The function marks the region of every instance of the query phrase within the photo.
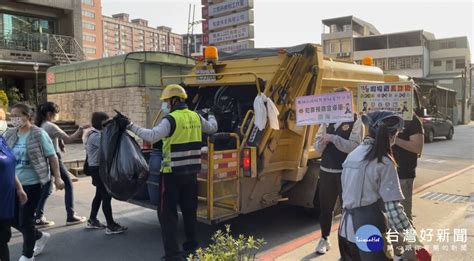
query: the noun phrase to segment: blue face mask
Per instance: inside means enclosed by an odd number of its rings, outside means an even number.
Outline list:
[[[170,108],[168,107],[168,103],[166,102],[162,102],[161,107],[161,111],[165,114],[169,114],[170,112]]]

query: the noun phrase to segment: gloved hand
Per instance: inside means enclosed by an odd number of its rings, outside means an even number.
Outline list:
[[[124,115],[120,112],[116,110],[115,111],[117,114],[114,118],[117,122],[121,130],[125,130],[131,123],[130,119],[126,116]]]
[[[217,114],[221,114],[222,112],[222,110],[220,106],[215,105],[211,107],[209,111],[209,114],[215,115]]]

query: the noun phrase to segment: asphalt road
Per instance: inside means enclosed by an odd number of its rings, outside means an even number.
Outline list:
[[[163,255],[160,230],[155,211],[149,210],[126,203],[113,201],[114,216],[118,222],[129,227],[129,231],[122,235],[105,235],[104,231],[86,230],[84,225],[65,227],[65,213],[63,201],[63,192],[55,192],[50,198],[46,207],[46,214],[49,219],[55,221],[56,225],[46,230],[53,235],[42,255],[38,256],[36,260],[78,260],[156,260]],[[319,229],[318,221],[308,215],[302,209],[285,205],[279,205],[254,213],[238,217],[228,222],[235,234],[242,234],[253,235],[258,238],[264,238],[267,242],[263,250],[269,249],[312,232]],[[419,161],[419,166],[415,186],[419,186],[453,172],[457,171],[474,164],[474,125],[456,126],[454,138],[451,142],[441,139],[426,145],[423,154]],[[76,211],[82,215],[88,215],[94,190],[88,178],[83,178],[75,184],[75,193]],[[198,229],[199,239],[203,245],[209,243],[209,239],[215,230],[222,228],[224,224],[217,226],[211,226],[199,224]],[[17,260],[21,254],[22,236],[15,230],[10,246],[12,260]],[[100,212],[99,219],[105,220]],[[415,209],[414,214],[420,214]],[[184,231],[180,231],[181,237]]]

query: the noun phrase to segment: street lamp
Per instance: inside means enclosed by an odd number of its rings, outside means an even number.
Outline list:
[[[39,64],[37,63],[36,62],[33,66],[33,68],[35,72],[36,80],[35,89],[36,105],[37,107],[39,104],[39,93],[38,80],[38,76]]]

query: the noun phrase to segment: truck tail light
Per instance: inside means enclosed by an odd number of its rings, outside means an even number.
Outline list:
[[[242,158],[242,162],[243,172],[244,176],[249,177],[251,176],[251,150],[248,148],[244,149],[243,150]]]

